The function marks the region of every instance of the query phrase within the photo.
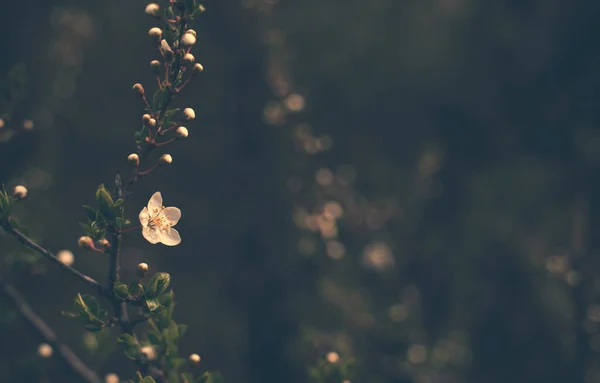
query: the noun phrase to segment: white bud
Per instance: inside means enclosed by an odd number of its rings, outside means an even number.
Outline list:
[[[161,39],[162,35],[162,31],[161,29],[157,27],[154,27],[150,29],[148,33],[150,37],[151,37],[158,41],[159,40]]]
[[[110,245],[110,242],[105,238],[103,238],[99,240],[95,243],[101,248],[104,249],[108,249]]]
[[[152,118],[150,118],[147,124],[150,128],[154,128],[155,127],[157,123],[156,119]]]
[[[150,62],[150,66],[154,73],[158,75],[160,74],[161,65],[159,61],[158,60],[154,60]]]
[[[32,120],[28,119],[23,121],[23,128],[26,130],[32,130],[34,126],[34,124]]]
[[[190,354],[188,359],[194,364],[196,365],[200,363],[201,359],[201,358],[198,354],[194,353],[192,354]]]
[[[187,30],[185,33],[189,33],[193,35],[195,37],[197,37],[196,31],[192,29]]]
[[[192,75],[195,75],[203,71],[205,71],[204,70],[203,66],[199,63],[196,63],[193,68]]]
[[[137,266],[138,276],[141,278],[143,278],[148,271],[149,267],[148,264],[144,263],[139,263]]]
[[[173,160],[171,155],[169,154],[163,154],[159,159],[159,163],[162,164],[171,164]]]
[[[159,8],[160,8],[158,4],[152,3],[151,3],[146,6],[145,12],[150,15],[156,17],[158,14]]]
[[[0,129],[4,127],[5,125],[5,124],[4,120],[0,118]]]
[[[17,185],[13,190],[13,196],[15,199],[20,200],[26,197],[28,192],[27,188],[25,186],[21,185]]]
[[[181,39],[182,46],[183,45],[188,47],[194,45],[196,42],[196,38],[195,33],[193,34],[188,31],[188,32],[185,33]]]
[[[190,53],[186,53],[183,57],[183,61],[188,65],[190,65],[194,63],[195,59],[195,57]]]
[[[105,383],[119,383],[120,380],[119,379],[118,375],[114,373],[110,373],[105,376]]]
[[[57,253],[57,257],[59,260],[61,262],[67,266],[71,266],[74,262],[74,256],[72,252],[68,250],[62,250]]]
[[[327,361],[330,363],[334,364],[338,362],[339,362],[340,358],[339,354],[336,352],[329,352],[326,357]]]
[[[38,346],[38,354],[43,358],[47,358],[51,357],[53,353],[53,349],[52,348],[49,344],[45,343],[43,343]]]
[[[145,346],[140,349],[140,352],[144,354],[148,360],[152,360],[156,359],[157,355],[155,348],[151,346]]]
[[[193,109],[191,108],[185,108],[183,112],[185,121],[186,120],[194,120],[195,118],[195,113]]]
[[[183,126],[181,126],[177,128],[176,133],[177,137],[180,138],[184,138],[188,137],[188,129]]]
[[[78,244],[81,248],[88,249],[92,250],[95,249],[94,243],[91,237],[87,236],[83,236],[79,238],[78,243]]]
[[[140,162],[138,154],[134,153],[133,153],[129,155],[127,159],[128,159],[128,163],[129,162],[135,166],[135,167],[139,166],[139,162]]]
[[[144,95],[144,89],[142,85],[138,83],[136,83],[132,88],[134,91],[142,96]]]

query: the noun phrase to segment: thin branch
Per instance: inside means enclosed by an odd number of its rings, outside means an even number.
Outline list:
[[[96,290],[102,295],[106,296],[109,294],[102,284],[92,278],[69,266],[60,261],[56,256],[49,251],[33,241],[18,230],[8,223],[1,225],[6,231],[14,236],[20,242],[26,246],[36,251],[59,266],[65,271],[77,277]]]
[[[111,291],[115,283],[120,281],[120,258],[121,236],[120,232],[115,228],[110,228],[111,237],[111,243],[109,265],[108,280]],[[133,328],[127,314],[127,303],[123,301],[112,299],[115,315],[118,319],[119,324],[123,332],[131,334],[133,333]],[[120,176],[119,174],[115,178],[116,193],[118,198],[123,198],[123,187]]]
[[[12,286],[5,283],[0,279],[0,290],[24,319],[27,323],[46,343],[50,344],[71,372],[79,376],[83,382],[90,383],[102,383],[97,374],[80,360],[77,356],[70,348],[59,341],[55,333],[33,310],[17,290]]]

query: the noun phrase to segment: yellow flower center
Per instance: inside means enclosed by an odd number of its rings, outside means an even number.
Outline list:
[[[166,231],[171,227],[171,222],[169,222],[167,218],[163,213],[164,205],[161,209],[155,207],[151,213],[152,215],[149,221],[149,227],[157,227],[159,230]]]

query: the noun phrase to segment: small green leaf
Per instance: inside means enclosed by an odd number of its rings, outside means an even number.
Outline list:
[[[193,383],[193,374],[189,372],[185,372],[181,374],[181,377],[183,381],[183,383]]]
[[[110,194],[103,185],[100,185],[96,193],[96,198],[99,205],[99,209],[103,216],[110,220],[114,220],[115,216],[113,209],[114,202]]]
[[[150,312],[153,312],[157,310],[161,307],[160,303],[155,299],[146,299],[145,302],[147,307]]]
[[[129,286],[129,294],[132,296],[136,296],[140,295],[143,289],[143,287],[139,282],[138,280],[134,280]]]
[[[114,294],[121,299],[126,298],[129,296],[129,290],[128,286],[120,282],[116,282],[114,283],[113,292]]]
[[[168,306],[173,302],[174,294],[172,290],[170,290],[170,291],[163,294],[158,298],[159,303],[164,306]]]
[[[150,376],[148,376],[144,378],[141,383],[156,383],[154,379]]]
[[[160,337],[160,336],[155,333],[151,331],[150,331],[146,333],[147,338],[151,345],[158,346],[161,344]]]
[[[86,212],[87,216],[90,221],[95,221],[97,218],[97,209],[94,208],[90,206],[84,205],[83,207]]]

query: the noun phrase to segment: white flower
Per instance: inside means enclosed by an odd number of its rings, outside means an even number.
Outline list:
[[[181,217],[181,212],[179,208],[173,207],[164,207],[161,192],[155,192],[149,201],[147,206],[139,213],[139,219],[142,226],[142,233],[145,239],[153,244],[160,243],[169,246],[173,246],[178,245],[181,241],[178,231],[171,227],[175,226]]]

